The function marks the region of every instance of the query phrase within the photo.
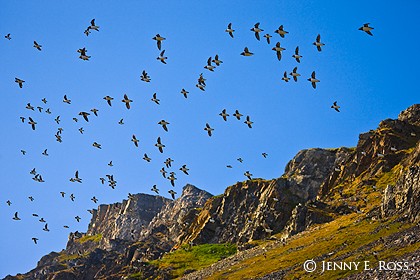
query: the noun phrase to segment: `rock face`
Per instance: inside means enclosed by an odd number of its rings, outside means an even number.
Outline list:
[[[420,223],[420,143],[418,143],[413,154],[404,163],[406,167],[395,186],[391,185],[388,185],[383,196],[382,211],[382,216],[391,216],[396,214],[405,215],[413,222]]]
[[[158,214],[154,216],[147,228],[141,233],[141,239],[146,239],[148,236],[160,233],[165,240],[173,245],[173,243],[178,242],[178,239],[182,232],[192,221],[195,217],[195,213],[198,212],[198,208],[204,207],[205,202],[213,195],[203,190],[199,189],[192,185],[186,185],[183,189],[183,191],[179,199],[172,201],[164,206]]]
[[[100,233],[103,235],[104,239],[116,239],[129,240],[138,239],[142,228],[148,225],[153,218],[160,212],[162,208],[170,202],[170,200],[163,197],[143,194],[130,195],[129,200],[124,200],[123,202],[109,205],[100,205],[97,210],[93,210],[93,215],[87,231],[87,235],[94,235]]]
[[[420,223],[420,105],[416,104],[403,111],[396,120],[387,119],[380,123],[378,129],[360,134],[356,148],[318,149],[301,150],[288,164],[282,177],[272,180],[254,179],[237,183],[227,188],[223,194],[214,196],[191,185],[185,186],[180,197],[173,201],[162,197],[143,194],[130,195],[129,200],[109,205],[101,205],[92,212],[92,219],[86,233],[77,232],[70,234],[66,249],[59,253],[51,253],[42,258],[35,269],[24,275],[9,276],[5,279],[120,279],[134,273],[141,272],[144,278],[168,278],[168,272],[159,270],[148,262],[160,258],[164,253],[175,250],[184,244],[225,243],[237,243],[242,250],[250,246],[250,241],[269,238],[276,233],[282,232],[282,237],[287,238],[305,230],[311,225],[329,222],[339,215],[355,213],[371,218],[389,217],[397,215],[403,220]],[[363,191],[371,194],[370,198],[381,197],[368,214],[359,210],[360,205],[366,206],[367,200],[362,202],[358,195]],[[381,191],[374,191],[377,184]]]
[[[180,239],[178,246],[182,243],[192,242],[196,244],[229,242],[242,244],[250,241],[269,237],[273,234],[277,233],[284,229],[296,205],[303,204],[316,199],[321,187],[340,163],[349,157],[351,151],[345,148],[331,150],[321,149],[310,149],[300,151],[286,166],[284,175],[278,179],[269,181],[257,179],[241,182],[227,188],[224,194],[209,200],[197,218]],[[313,223],[309,222],[297,227],[302,230]],[[313,219],[314,224],[318,221],[326,219]]]

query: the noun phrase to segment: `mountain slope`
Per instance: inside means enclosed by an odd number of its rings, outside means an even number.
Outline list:
[[[182,195],[174,202],[161,197],[141,194],[133,195],[121,203],[100,206],[94,211],[87,233],[70,233],[67,248],[59,253],[52,253],[42,258],[35,269],[24,275],[9,276],[5,279],[122,279],[168,279],[185,274],[184,279],[248,279],[252,278],[271,279],[293,278],[310,279],[367,279],[373,277],[407,279],[420,278],[417,271],[341,270],[307,273],[302,266],[305,260],[312,259],[319,265],[324,261],[370,261],[371,267],[377,267],[379,261],[395,261],[408,260],[411,268],[419,263],[420,241],[418,224],[420,220],[420,105],[416,104],[401,113],[397,120],[388,119],[381,122],[377,129],[361,134],[356,148],[320,149],[301,150],[287,165],[283,176],[273,180],[254,179],[241,182],[227,188],[223,194],[216,197],[191,185],[184,186]],[[210,244],[236,243],[239,253],[229,257],[233,250],[210,259],[212,253],[224,249]],[[219,259],[223,259],[209,267],[202,268]],[[201,260],[206,260],[205,265],[195,265]]]

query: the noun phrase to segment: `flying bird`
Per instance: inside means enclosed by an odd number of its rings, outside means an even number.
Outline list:
[[[124,94],[124,99],[121,101],[124,102],[127,109],[130,109],[130,103],[133,102],[132,100],[128,98],[127,94]]]
[[[142,72],[141,78],[140,79],[145,82],[149,82],[151,81],[150,77],[144,69]]]
[[[210,127],[211,126],[207,123],[206,122],[206,127],[203,129],[206,130],[209,136],[212,136],[212,132],[214,129]]]
[[[41,112],[42,112],[43,108],[39,106],[37,106],[38,111]]]
[[[205,84],[206,79],[204,78],[203,73],[200,73],[198,80],[198,84],[205,86],[206,86],[206,82]]]
[[[21,115],[20,119],[22,122],[23,124],[25,121],[25,117],[22,117]]]
[[[3,37],[7,38],[5,39],[11,40],[11,34],[9,33]]]
[[[203,91],[205,91],[205,86],[201,84],[196,84],[196,87]],[[184,96],[186,98],[187,98],[185,94]]]
[[[277,42],[275,47],[272,48],[272,50],[276,51],[277,57],[280,62],[282,55],[282,51],[286,49],[284,47],[283,49],[280,45],[280,42]]]
[[[287,71],[285,71],[283,75],[282,80],[286,81],[284,82],[289,82],[290,79],[287,75]]]
[[[87,123],[88,121],[89,123],[88,117],[90,114],[86,112],[79,112],[79,114],[77,114],[83,116],[83,117]]]
[[[253,175],[248,171],[247,170],[244,174],[244,176],[245,176],[250,180],[252,180],[251,176]]]
[[[265,30],[259,28],[260,23],[259,22],[255,24],[253,28],[252,28],[249,30],[253,31],[257,40],[261,40],[260,39],[259,33]]]
[[[227,117],[230,115],[226,113],[226,109],[223,109],[221,113],[219,113],[220,117],[221,115],[223,119],[225,121],[227,121]]]
[[[61,195],[64,199],[65,195],[65,192],[61,191],[60,192]]]
[[[22,88],[23,86],[23,84],[25,81],[19,78],[15,78],[15,82],[18,83],[19,87]]]
[[[157,143],[155,145],[159,150],[162,154],[163,152],[163,148],[166,146],[161,143],[161,139],[159,136],[157,139]]]
[[[214,59],[211,61],[217,65],[215,66],[220,66],[221,62],[222,63],[224,62],[220,60],[218,54],[216,54]]]
[[[91,21],[91,25],[87,28],[90,30],[100,31],[99,30],[99,25],[98,27],[95,23],[95,19],[92,19]]]
[[[75,218],[77,222],[80,222],[81,218],[78,216],[75,217]]]
[[[6,202],[8,205],[9,206],[12,204],[10,200],[7,200]]]
[[[95,141],[92,145],[92,146],[97,148],[100,149],[101,149],[101,144],[100,144],[96,142]]]
[[[284,35],[290,33],[286,31],[285,32],[283,25],[280,25],[278,29],[274,31],[274,32],[278,34],[283,38],[286,36]]]
[[[207,61],[207,65],[203,67],[206,69],[210,71],[214,72],[214,70],[215,66],[211,65],[212,61],[212,57],[209,57]]]
[[[30,117],[29,116],[29,120],[28,124],[30,124],[32,128],[32,130],[35,130],[35,125],[38,123],[36,122]]]
[[[291,56],[294,58],[295,58],[298,63],[300,63],[300,58],[302,58],[301,54],[300,56],[299,53],[299,46],[297,46],[295,50],[295,54]]]
[[[145,152],[143,159],[144,160],[148,162],[152,161],[150,160],[152,159],[148,157],[146,153]]]
[[[45,99],[44,97],[41,101],[45,104],[47,103],[46,97]]]
[[[29,103],[28,102],[25,108],[26,108],[26,109],[34,111],[34,107]]]
[[[94,196],[90,199],[96,204],[98,201],[98,199]]]
[[[91,56],[88,56],[86,53],[87,51],[85,47],[80,49],[79,49],[76,51],[80,53],[80,54],[79,58],[83,60],[87,61],[89,60]]]
[[[339,108],[341,107],[338,105],[337,106],[337,101],[335,101],[331,107],[332,108],[338,112],[340,112]]]
[[[44,111],[48,114],[51,114],[50,108],[48,108]]]
[[[75,197],[74,194],[71,194],[70,197],[71,201],[74,201]]]
[[[108,96],[106,96],[102,99],[106,100],[109,106],[112,106],[112,103],[111,102],[114,98],[111,97],[107,95]]]
[[[98,109],[94,108],[89,111],[94,112],[92,113],[96,116],[98,116],[97,112],[100,111]]]
[[[38,243],[36,242],[40,239],[33,237],[32,236],[32,240],[33,240],[36,245]]]
[[[108,166],[113,167],[113,161],[111,160],[108,164]]]
[[[230,36],[230,37],[234,38],[233,33],[233,32],[236,30],[232,29],[232,23],[229,23],[226,30],[224,31],[227,32]]]
[[[173,200],[174,198],[175,200],[175,196],[177,193],[173,190],[169,190],[168,193],[170,193]]]
[[[240,119],[243,115],[238,112],[240,111],[236,110],[235,109],[235,113],[232,115],[234,116],[238,119],[236,120],[240,120]]]
[[[169,168],[171,167],[171,163],[175,160],[170,159],[172,158],[167,158],[164,163],[168,169]]]
[[[40,51],[41,51],[42,45],[38,44],[35,40],[33,43],[34,43],[33,47]]]
[[[253,128],[252,127],[253,122],[251,121],[249,116],[247,116],[246,119],[247,120],[243,123],[247,124],[249,128]]]
[[[175,185],[174,181],[178,179],[175,177],[175,173],[174,172],[170,172],[170,176],[167,177],[168,180],[170,180],[172,186],[174,187]]]
[[[71,100],[66,97],[68,96],[64,95],[63,100],[63,102],[67,104],[71,104]]]
[[[75,173],[75,175],[72,179],[71,177],[70,180],[71,182],[75,182],[82,183],[82,179],[80,177],[79,179],[79,174],[78,169]]]
[[[57,134],[55,134],[56,140],[57,142],[61,143],[62,142],[62,138],[61,135]]]
[[[185,166],[187,165],[183,165],[179,170],[180,170],[186,174],[187,175],[189,175],[188,171],[190,170]]]
[[[374,28],[369,26],[370,23],[364,23],[366,24],[362,24],[364,25],[358,29],[362,31],[363,31],[372,36],[373,36],[372,32],[370,31],[374,29]]]
[[[297,72],[297,67],[295,67],[290,74],[293,78],[296,83],[297,81],[297,77],[301,75],[298,73]]]
[[[187,94],[190,93],[183,88],[181,91],[181,95],[182,93],[184,97],[187,98]]]
[[[162,126],[162,128],[166,131],[168,131],[167,125],[170,124],[170,123],[164,120],[162,120],[157,123]]]
[[[26,155],[26,151],[25,150],[21,150],[21,153],[24,155]]]
[[[321,42],[321,37],[319,33],[316,38],[316,41],[312,44],[316,46],[318,51],[321,52],[322,49],[320,48],[325,45],[325,44]]]
[[[159,189],[155,186],[157,185],[153,185],[151,189],[151,191],[156,192],[154,193],[159,194]]]
[[[161,101],[157,98],[157,94],[155,92],[153,95],[153,98],[150,100],[156,103],[157,105],[161,104],[159,102]]]
[[[124,123],[123,119],[119,119],[121,120],[117,123],[120,125],[123,125]]]
[[[42,155],[47,156],[49,155],[47,151],[47,149],[45,149],[42,153]]]
[[[272,38],[272,36],[271,35],[267,33],[268,34],[266,34],[262,37],[266,38],[268,44],[270,44],[270,38]]]
[[[267,153],[263,152],[262,155],[265,159],[268,155]]]
[[[48,224],[46,223],[43,229],[44,231],[49,232],[50,230],[48,228]]]
[[[151,39],[156,40],[158,49],[161,50],[161,47],[162,41],[166,40],[166,38],[160,36],[160,34],[156,34],[156,36]]]
[[[248,47],[245,47],[243,53],[242,51],[241,55],[246,56],[251,56],[255,53],[253,53],[248,50]]]
[[[160,53],[159,57],[155,58],[160,61],[164,64],[168,64],[166,62],[167,57],[165,55],[164,57],[165,50],[164,50]]]
[[[165,179],[166,177],[167,171],[163,168],[165,167],[162,167],[160,171],[160,172]]]
[[[83,127],[81,127],[78,129],[81,134],[83,134],[84,130]]]
[[[21,220],[18,216],[18,212],[15,212],[14,217],[11,219],[16,220]],[[9,204],[9,206],[10,206],[10,205]]]
[[[139,141],[133,133],[131,141],[133,142],[136,147],[138,147],[138,143]]]
[[[312,85],[313,88],[316,89],[316,83],[321,81],[317,79],[316,79],[315,75],[315,71],[313,71],[310,78],[308,78],[308,81],[310,81]]]

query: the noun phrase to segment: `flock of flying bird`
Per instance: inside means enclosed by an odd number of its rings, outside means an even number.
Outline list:
[[[175,187],[176,173],[172,171],[168,173],[165,168],[171,168],[174,160],[169,157],[164,161],[165,167],[161,168],[160,172],[163,177],[169,180],[172,186]],[[158,50],[161,52],[156,59],[162,63],[166,64],[165,50],[162,50],[162,42],[167,39],[158,34],[151,39],[156,41]],[[204,68],[212,72],[223,63],[217,54],[213,57],[209,57]],[[103,185],[107,181],[110,188],[115,188],[117,183],[112,174],[108,174],[98,179]],[[286,70],[281,80],[287,82],[290,80],[290,75],[296,83],[300,75],[295,67],[289,75]],[[83,33],[88,37],[92,31],[99,31],[100,27],[95,24],[95,19],[92,19],[89,25]],[[91,113],[82,110],[79,114],[87,123],[91,114],[98,116],[98,109],[94,108],[90,110]],[[281,47],[280,41],[271,49],[276,52],[277,59],[281,61],[285,48]],[[205,91],[206,81],[202,73],[198,76],[196,87],[202,91]],[[250,30],[254,33],[257,40],[260,40],[260,33],[264,31],[260,27],[260,23],[256,23]],[[84,47],[77,50],[80,60],[88,61],[91,57],[87,55],[87,51]],[[33,175],[32,179],[37,182],[41,183],[45,182],[42,176],[33,168],[29,173]],[[320,53],[325,45],[322,41],[319,33],[313,43]],[[314,70],[308,80],[312,86],[316,90],[316,84],[321,81],[315,77],[317,76]],[[289,32],[281,25],[273,32],[284,38]],[[154,145],[158,149],[160,153],[164,152],[165,145],[162,142],[161,137],[158,137]],[[147,83],[151,82],[151,78],[145,70],[143,70],[139,80]],[[122,101],[127,109],[130,109],[132,101],[127,94],[124,94]],[[78,176],[80,171],[76,170],[74,176],[68,180],[73,183],[82,183],[82,178]],[[358,29],[372,36],[372,27],[367,23]],[[232,23],[229,23],[225,31],[233,39],[235,30],[232,27]],[[302,58],[299,52],[299,45],[292,56],[299,64]],[[55,135],[57,141],[62,143],[62,134],[63,128],[59,127]],[[169,122],[163,119],[157,123],[161,125],[164,131],[168,131]],[[214,129],[206,122],[204,129],[207,132],[208,136],[212,136]],[[240,55],[247,57],[254,55],[246,46]],[[31,127],[35,131],[37,123],[32,117],[28,117],[28,123]],[[239,121],[244,115],[236,109],[232,115]],[[230,115],[224,108],[220,114],[225,122]],[[251,129],[253,124],[250,116],[246,116],[245,124]],[[113,97],[106,95],[103,99],[112,107]],[[136,147],[139,147],[139,141],[133,133],[131,140]],[[179,170],[189,176],[187,165],[183,164]],[[48,224],[42,217],[38,220],[45,224],[43,230],[49,232]],[[16,77],[15,81],[22,89],[25,81]],[[38,42],[34,41],[33,47],[39,51],[43,50],[42,47]],[[155,92],[151,100],[159,106],[160,102]],[[331,108],[339,112],[340,107],[335,100]],[[268,33],[263,36],[270,45],[272,36]],[[72,101],[64,94],[63,102],[70,105]],[[143,160],[149,163],[152,159],[144,152]],[[189,92],[183,88],[180,93],[187,99]],[[251,180],[253,175],[249,171],[245,171],[244,176]],[[156,185],[152,185],[151,191],[159,194],[159,190]],[[14,213],[13,220],[21,220],[18,211]],[[101,144],[93,141],[92,146],[101,150]],[[177,193],[172,189],[168,192],[174,200]],[[27,103],[26,109],[35,111],[35,107]],[[60,116],[58,116],[53,120],[60,125]],[[48,151],[46,148],[41,154],[48,157]],[[12,39],[11,34],[8,34],[4,37],[8,40]],[[95,204],[98,200],[94,195],[91,199]],[[69,198],[73,201],[75,200],[74,194],[70,194]],[[39,238],[34,237],[32,239],[36,245]],[[36,106],[39,112],[43,111],[42,106]],[[47,108],[44,113],[51,114],[50,108]],[[60,195],[64,198],[66,193],[61,190]],[[78,117],[73,117],[74,123],[79,121]],[[41,101],[47,105],[47,100],[44,97]],[[123,125],[125,120],[121,119],[118,124]],[[81,126],[78,131],[83,134],[84,130]],[[20,117],[22,124],[26,119],[25,117]],[[81,218],[76,215],[75,220],[79,222]],[[13,203],[9,200],[5,202],[10,206]],[[30,201],[34,200],[33,196],[28,196]],[[269,155],[266,153],[261,154],[265,158]],[[242,158],[237,159],[240,163],[244,162]],[[108,164],[112,168],[113,164],[111,160]],[[26,154],[26,150],[21,150],[22,154]],[[32,216],[39,217],[35,212]],[[230,164],[226,168],[233,168]],[[64,228],[70,228],[66,224]],[[91,214],[93,210],[88,210]]]

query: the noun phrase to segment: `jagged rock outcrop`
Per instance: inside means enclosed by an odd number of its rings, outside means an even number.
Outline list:
[[[420,143],[418,143],[413,153],[403,164],[405,167],[395,186],[391,185],[388,185],[384,193],[382,207],[382,216],[391,216],[396,214],[405,215],[413,222],[420,222]]]
[[[287,238],[303,231],[315,224],[320,224],[328,222],[333,220],[333,216],[330,212],[329,214],[327,205],[317,201],[318,202],[312,202],[305,205],[299,204],[293,209],[292,214],[286,227],[283,233],[283,238]]]
[[[166,204],[157,215],[154,216],[150,223],[141,234],[141,240],[145,240],[148,236],[160,233],[161,238],[163,238],[172,245],[177,242],[179,237],[184,229],[189,226],[196,217],[195,213],[198,212],[198,208],[203,207],[206,201],[213,195],[192,185],[186,185],[183,189],[181,196],[177,199]]]
[[[157,196],[145,194],[132,194],[128,200],[123,200],[123,202],[109,205],[100,205],[97,210],[93,210],[92,218],[88,228],[87,234],[89,235],[102,234],[104,239],[112,240],[113,239],[132,240],[138,239],[142,231],[162,209],[166,205],[172,201],[161,196]]]
[[[334,171],[337,165],[349,157],[350,150],[345,148],[335,149],[318,149],[301,150],[286,166],[284,175],[277,179],[268,181],[257,179],[240,182],[226,189],[225,193],[208,201],[195,221],[180,238],[181,243],[188,243],[192,242],[196,244],[229,242],[242,244],[250,241],[269,237],[273,234],[282,231],[292,215],[292,211],[297,204],[315,200],[321,187],[325,181]]]

